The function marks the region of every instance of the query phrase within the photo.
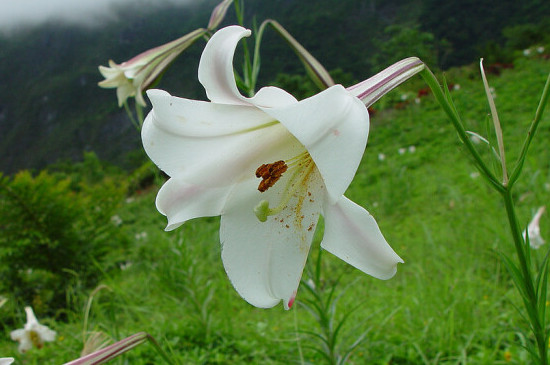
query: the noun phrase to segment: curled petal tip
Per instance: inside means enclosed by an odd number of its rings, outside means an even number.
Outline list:
[[[291,309],[291,308],[295,302],[296,294],[296,290],[285,305],[285,309]]]

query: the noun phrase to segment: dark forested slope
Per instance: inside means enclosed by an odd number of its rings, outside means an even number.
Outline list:
[[[83,151],[94,150],[101,158],[130,168],[142,158],[138,133],[128,121],[124,111],[118,108],[114,91],[101,89],[96,84],[102,79],[96,67],[112,59],[119,63],[149,48],[176,38],[197,27],[205,26],[216,0],[200,1],[194,6],[179,7],[174,5],[158,8],[120,9],[118,20],[95,28],[84,28],[52,23],[0,37],[0,171],[10,173],[27,168],[41,168],[60,159],[69,160],[81,159]],[[434,67],[448,67],[472,62],[482,54],[486,57],[505,58],[510,47],[522,47],[541,42],[548,42],[550,2],[539,0],[514,1],[510,0],[453,1],[421,0],[319,0],[315,1],[283,0],[245,0],[245,13],[251,27],[254,15],[259,22],[268,17],[279,21],[330,70],[339,68],[360,80],[401,57],[417,55]],[[178,95],[203,98],[204,94],[196,79],[197,65],[204,42],[199,42],[177,60],[161,82],[161,86]],[[261,83],[270,83],[280,73],[302,73],[301,67],[288,47],[273,32],[267,31],[262,49]],[[230,13],[224,24],[235,23],[235,17]]]

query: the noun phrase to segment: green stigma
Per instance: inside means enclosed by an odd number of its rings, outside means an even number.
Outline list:
[[[269,202],[267,200],[263,200],[259,202],[259,203],[254,209],[254,213],[260,222],[266,222],[267,218],[270,214]]]

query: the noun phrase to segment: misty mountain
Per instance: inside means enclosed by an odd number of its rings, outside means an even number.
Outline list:
[[[147,49],[172,40],[196,28],[205,26],[217,1],[208,0],[189,6],[166,5],[161,8],[118,9],[118,22],[110,22],[95,28],[52,23],[0,37],[0,171],[12,173],[22,169],[38,169],[60,160],[80,160],[84,151],[94,151],[100,158],[130,169],[143,161],[139,135],[128,119],[124,110],[118,108],[114,89],[100,89],[96,84],[103,79],[96,68],[111,59],[120,63]],[[247,0],[245,4],[245,14],[251,28],[254,15],[259,22],[267,18],[275,18],[330,70],[338,68],[360,81],[400,57],[418,55],[435,67],[444,68],[473,62],[484,52],[491,48],[493,57],[506,57],[502,50],[507,40],[503,35],[503,30],[517,25],[524,34],[531,23],[548,30],[544,15],[550,13],[550,2],[535,0],[519,2],[510,0],[458,1],[439,6],[437,0],[319,0],[312,2],[293,0]],[[159,85],[174,94],[192,98],[206,98],[197,78],[197,67],[204,43],[200,40],[176,60]],[[301,66],[287,46],[272,32],[267,30],[262,48],[262,67],[259,84],[264,85],[274,80],[278,73],[302,73]],[[224,24],[236,24],[232,9]],[[534,43],[538,36],[536,30],[529,41]]]

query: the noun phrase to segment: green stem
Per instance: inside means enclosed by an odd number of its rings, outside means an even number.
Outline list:
[[[254,96],[255,80],[253,66],[252,62],[251,64],[250,53],[247,41],[243,39],[242,43],[243,49],[243,81],[242,86],[247,89],[243,91],[250,97]],[[243,1],[235,0],[234,5],[238,24],[244,27],[244,5]]]
[[[152,345],[153,345],[156,350],[166,362],[167,364],[174,365],[174,363],[167,355],[155,339],[149,334],[147,334],[147,338]]]
[[[436,99],[440,104],[455,128],[461,140],[474,159],[476,166],[496,190],[500,192],[504,190],[503,186],[483,161],[468,135],[460,120],[460,118],[451,102],[447,98],[435,76],[427,66],[420,73],[432,91]]]
[[[297,314],[298,306],[296,306],[293,310],[294,319],[294,323],[296,338],[297,348],[298,346],[299,361],[300,365],[304,365],[305,364],[304,359],[303,352],[301,344],[301,341],[298,330],[298,319]]]
[[[455,128],[460,138],[473,158],[476,165],[480,171],[487,179],[493,188],[500,193],[503,199],[520,268],[514,265],[513,271],[517,270],[514,281],[523,301],[524,307],[527,313],[526,319],[535,338],[538,356],[533,349],[532,355],[542,365],[548,365],[548,346],[545,328],[545,311],[538,310],[546,305],[546,288],[539,291],[539,282],[532,273],[531,251],[529,245],[525,243],[522,232],[516,215],[512,193],[512,189],[519,176],[530,144],[540,121],[550,93],[550,74],[547,80],[539,105],[525,141],[519,158],[509,180],[504,179],[501,183],[488,168],[471,142],[457,112],[447,89],[443,91],[439,83],[431,71],[426,67],[421,74],[445,112]],[[501,158],[504,157],[502,142],[500,141]],[[503,166],[504,177],[507,172]],[[496,109],[492,108],[494,113],[496,114]],[[545,286],[546,279],[542,279]]]
[[[140,125],[136,120],[133,115],[132,111],[131,111],[127,101],[124,102],[124,107],[127,114],[131,122],[138,131],[140,131]]]
[[[525,308],[528,314],[532,330],[535,337],[540,358],[540,365],[548,365],[548,349],[546,340],[544,324],[546,318],[541,318],[538,309],[540,300],[546,301],[546,298],[539,298],[534,283],[530,267],[530,250],[524,241],[520,227],[515,213],[515,209],[511,189],[507,188],[502,194],[511,231],[521,271],[523,282],[524,303]]]
[[[143,108],[139,103],[135,102],[135,107],[137,118],[137,122],[139,126],[139,129],[137,130],[141,130],[141,126],[143,125],[144,119]]]

